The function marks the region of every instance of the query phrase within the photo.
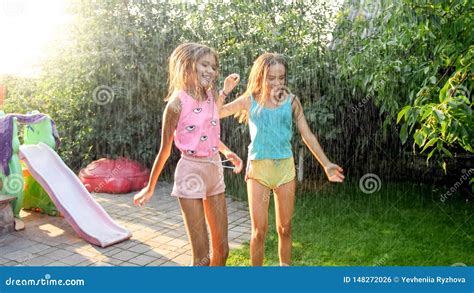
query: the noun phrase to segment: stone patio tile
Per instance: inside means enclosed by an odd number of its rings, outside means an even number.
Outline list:
[[[140,266],[134,263],[129,262],[125,262],[120,265],[122,266],[135,267]]]
[[[122,249],[113,247],[113,249],[102,252],[100,253],[103,255],[109,257],[113,256],[125,250]]]
[[[51,252],[43,255],[54,260],[59,260],[59,261],[74,254],[73,252],[66,250],[62,249],[58,249],[56,250]]]
[[[52,259],[45,256],[37,256],[39,257],[35,257],[29,260],[24,263],[25,266],[45,266],[50,265],[50,264],[55,262],[56,261]]]
[[[120,260],[127,261],[137,256],[138,256],[138,254],[134,252],[128,251],[123,251],[113,256],[115,258]]]
[[[49,266],[69,266],[69,265],[59,261],[57,261],[50,263]]]
[[[180,248],[188,244],[188,241],[186,240],[184,240],[177,238],[167,243],[166,244]]]
[[[18,250],[18,251],[13,252],[3,255],[3,259],[4,258],[18,262],[22,262],[26,260],[24,259],[28,259],[32,257],[33,255],[33,254],[27,251],[22,250]]]
[[[128,261],[128,262],[136,264],[142,266],[144,266],[156,260],[156,258],[154,257],[149,256],[145,255],[141,254],[143,255],[139,255],[129,260]]]
[[[151,239],[154,243],[155,242],[163,244],[167,243],[175,239],[173,238],[165,235],[161,235]]]
[[[125,262],[122,260],[117,259],[112,257],[109,257],[103,260],[103,261],[107,263],[109,263],[115,266],[119,266],[121,264]]]
[[[37,243],[33,245],[22,250],[32,253],[37,253],[41,254],[41,252],[51,248],[50,246],[41,243]],[[0,249],[1,251],[1,247]]]
[[[87,260],[88,260],[88,258],[84,256],[78,254],[74,254],[72,255],[67,257],[61,260],[61,262],[63,262],[69,265],[74,266],[75,266]]]
[[[188,266],[190,265],[192,260],[192,256],[184,254],[182,254],[172,259],[172,261],[182,266]]]
[[[162,258],[158,259],[146,265],[147,266],[160,266],[169,261],[169,259],[165,258]]]
[[[166,262],[161,264],[161,266],[180,266],[180,265],[172,261],[168,261]]]
[[[137,245],[132,247],[127,250],[138,253],[143,253],[153,248],[145,244],[139,244]]]

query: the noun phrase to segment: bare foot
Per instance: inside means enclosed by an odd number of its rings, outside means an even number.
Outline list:
[[[20,219],[15,218],[15,230],[18,231],[23,230],[25,229],[25,225],[23,221]]]

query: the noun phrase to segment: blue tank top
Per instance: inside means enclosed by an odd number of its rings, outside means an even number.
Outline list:
[[[248,160],[278,159],[285,159],[293,156],[291,147],[292,127],[292,109],[290,97],[281,105],[276,108],[261,107],[254,99],[251,94],[251,108],[249,114],[249,126],[251,141],[249,148]]]

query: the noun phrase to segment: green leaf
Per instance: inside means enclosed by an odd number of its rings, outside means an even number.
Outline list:
[[[447,120],[443,120],[441,123],[441,134],[444,138],[446,135],[446,131],[447,133],[449,123],[448,122]]]
[[[415,143],[420,147],[424,144],[426,139],[426,134],[420,129],[415,132],[414,137]]]
[[[431,158],[437,149],[435,147],[428,155],[426,160],[426,164],[428,164],[429,159]]]
[[[410,110],[412,106],[410,105],[406,105],[408,106],[404,106],[400,111],[397,116],[397,124],[398,124],[403,116],[405,116],[406,113]],[[405,119],[406,121],[406,116]]]
[[[421,112],[421,118],[418,120],[421,122],[425,121],[427,117],[431,115],[432,114],[432,110],[431,107],[426,106],[422,108],[420,112]]]
[[[437,117],[439,122],[441,122],[445,119],[445,115],[444,114],[441,110],[437,109],[434,110],[436,111],[434,111]]]
[[[462,146],[464,147],[463,148],[467,151],[473,153],[474,153],[474,150],[471,145],[467,144],[466,144]]]
[[[446,82],[442,89],[440,90],[439,97],[439,102],[442,103],[443,103],[447,96],[447,92],[450,86],[449,82]]]
[[[453,158],[453,156],[451,152],[447,149],[443,147],[442,150],[448,157]]]
[[[439,137],[435,137],[435,138],[430,139],[425,145],[421,152],[421,153],[425,151],[428,148],[434,145],[439,139]]]
[[[405,144],[408,136],[407,131],[407,125],[408,127],[407,123],[406,123],[402,125],[400,132],[400,137],[402,144]]]

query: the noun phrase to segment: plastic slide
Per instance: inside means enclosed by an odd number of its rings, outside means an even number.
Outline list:
[[[69,169],[56,152],[43,142],[35,145],[21,145],[19,153],[20,157],[26,164],[30,173],[41,185],[49,195],[56,206],[79,236],[91,243],[102,247],[106,247],[131,238],[131,233],[126,229],[114,222],[104,209],[97,203],[79,180],[77,176]]]

